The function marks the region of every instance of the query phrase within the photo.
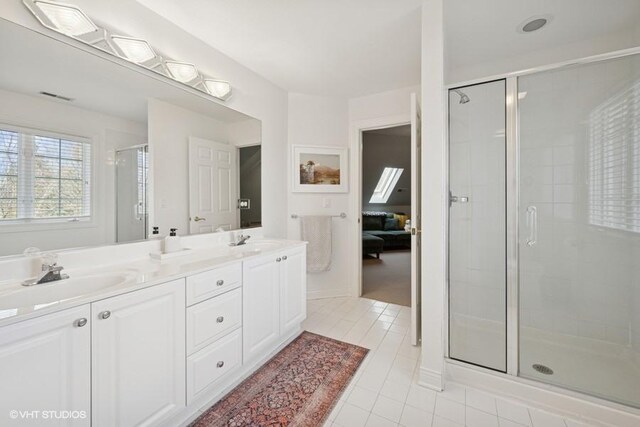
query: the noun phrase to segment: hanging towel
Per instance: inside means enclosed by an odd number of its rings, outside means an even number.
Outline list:
[[[330,216],[301,216],[301,236],[303,240],[308,242],[307,249],[307,272],[314,273],[326,271],[330,269],[332,254],[332,220]]]

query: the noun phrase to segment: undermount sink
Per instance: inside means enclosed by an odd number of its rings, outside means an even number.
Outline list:
[[[5,293],[0,293],[0,310],[42,305],[45,306],[54,303],[67,300],[88,294],[104,289],[117,286],[126,282],[130,276],[125,274],[103,274],[101,275],[85,275],[48,283],[25,287],[20,285],[14,287]]]
[[[242,245],[232,247],[236,250],[240,252],[259,252],[261,251],[275,249],[283,246],[284,244],[283,242],[275,240],[257,240],[252,242],[250,241]]]

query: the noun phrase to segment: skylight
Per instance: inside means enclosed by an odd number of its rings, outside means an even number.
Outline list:
[[[400,168],[385,167],[370,199],[369,203],[386,203],[394,189],[404,169]]]

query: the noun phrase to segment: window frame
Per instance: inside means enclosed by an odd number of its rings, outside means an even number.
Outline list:
[[[41,136],[56,139],[62,139],[90,145],[90,153],[88,162],[90,169],[90,181],[89,185],[90,203],[90,215],[85,217],[29,218],[19,218],[0,221],[0,234],[18,232],[34,232],[39,231],[72,229],[93,228],[97,227],[97,213],[96,178],[97,174],[96,167],[97,163],[96,146],[92,138],[39,128],[9,124],[11,123],[0,122],[0,129],[15,132],[21,135]]]
[[[397,185],[398,182],[404,171],[404,168],[400,168],[388,166],[385,166],[380,176],[372,194],[369,200],[369,204],[386,204]],[[384,181],[386,171],[389,170],[389,177],[388,175]],[[382,191],[378,192],[378,187],[383,186]]]

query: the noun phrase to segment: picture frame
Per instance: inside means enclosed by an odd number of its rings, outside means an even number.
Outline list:
[[[348,193],[348,149],[339,147],[292,145],[292,188],[293,192],[322,193]]]

